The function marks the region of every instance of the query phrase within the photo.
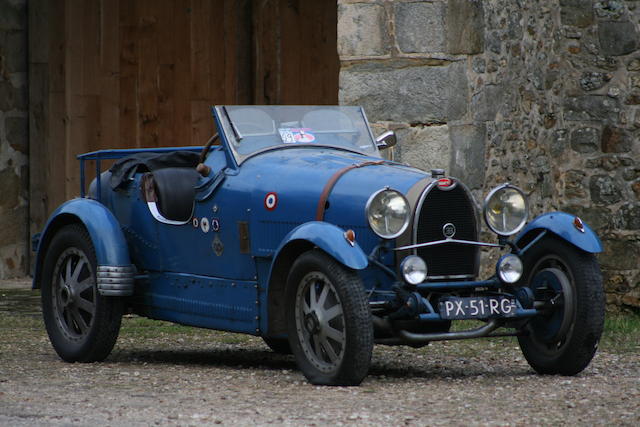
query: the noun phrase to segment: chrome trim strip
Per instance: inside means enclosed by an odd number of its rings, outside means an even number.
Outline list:
[[[156,202],[147,202],[148,207],[150,212],[154,218],[160,222],[171,225],[183,225],[191,223],[191,217],[186,221],[178,221],[170,220],[164,217],[159,211],[157,207]],[[191,215],[193,217],[193,209]]]
[[[96,277],[97,279],[97,287],[100,294],[104,296],[114,296],[121,297],[133,295],[134,287],[134,277],[136,270],[135,266],[131,265],[127,266],[108,266],[102,265],[97,267]]]
[[[396,251],[409,249],[413,249],[430,246],[439,245],[449,243],[454,243],[472,245],[476,246],[499,247],[503,247],[503,245],[492,243],[479,242],[463,240],[453,239],[446,239],[442,240],[429,242],[419,244],[409,245],[401,247],[395,248],[392,250]]]
[[[474,277],[473,275],[443,275],[439,276],[427,276],[427,280],[438,280],[447,279],[447,280],[451,279],[455,280],[460,279],[470,279]]]

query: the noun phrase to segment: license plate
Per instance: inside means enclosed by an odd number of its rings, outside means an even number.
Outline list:
[[[458,320],[461,319],[480,319],[504,317],[513,317],[516,313],[516,306],[515,299],[501,296],[488,296],[486,297],[447,297],[440,299],[439,306],[440,316],[444,319]]]

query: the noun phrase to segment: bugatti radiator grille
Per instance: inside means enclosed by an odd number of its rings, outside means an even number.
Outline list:
[[[454,239],[476,241],[478,237],[474,205],[471,198],[460,184],[448,191],[442,190],[436,186],[432,187],[422,199],[422,205],[418,207],[417,214],[415,236],[415,243],[422,243],[445,239],[444,230],[446,224],[453,224],[455,231]],[[421,256],[427,263],[429,277],[433,279],[455,276],[475,276],[477,271],[479,248],[475,246],[450,243],[445,244],[418,248],[417,255]],[[447,232],[451,233],[451,227],[447,227]]]

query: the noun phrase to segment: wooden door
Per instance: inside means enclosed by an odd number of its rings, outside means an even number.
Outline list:
[[[338,102],[338,59],[336,51],[337,4],[335,0],[105,0],[33,0],[29,3],[30,97],[30,211],[32,232],[39,231],[49,214],[63,201],[79,195],[79,167],[75,156],[81,153],[108,148],[203,145],[214,131],[210,106],[217,104],[329,104]],[[87,164],[89,182],[93,177],[92,166]]]

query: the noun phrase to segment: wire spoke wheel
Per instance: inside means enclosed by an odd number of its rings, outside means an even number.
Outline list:
[[[81,224],[70,224],[58,230],[49,243],[42,266],[42,278],[41,282],[43,318],[52,346],[62,359],[69,362],[91,362],[104,360],[108,356],[116,342],[120,327],[124,301],[118,297],[106,297],[99,294],[96,275],[97,265],[95,251],[90,237],[86,229]]]
[[[76,248],[67,248],[59,257],[54,268],[52,288],[54,315],[60,329],[69,340],[78,341],[86,337],[95,318],[96,306],[96,295],[94,275],[89,261],[86,255]]]
[[[339,365],[344,355],[346,340],[343,311],[340,299],[333,285],[322,272],[312,272],[305,276],[299,286],[296,296],[296,329],[304,352],[313,365],[321,371],[329,372]]]
[[[301,255],[293,264],[287,282],[287,321],[289,344],[301,371],[311,383],[327,385],[359,385],[366,375],[370,364],[373,345],[373,328],[367,299],[361,280],[356,272],[347,268],[320,250],[312,250]]]

